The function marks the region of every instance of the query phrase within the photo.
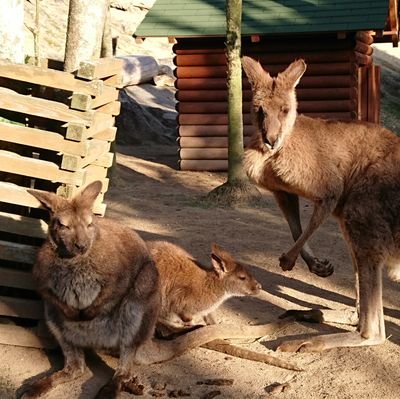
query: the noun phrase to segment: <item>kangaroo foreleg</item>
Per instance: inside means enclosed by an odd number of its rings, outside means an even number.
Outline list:
[[[295,264],[297,258],[307,241],[318,228],[331,212],[334,207],[333,205],[333,201],[323,200],[314,203],[314,210],[308,225],[304,232],[300,236],[297,240],[292,248],[285,254],[280,257],[280,265],[283,270],[292,270]],[[314,273],[318,274],[321,271],[317,270],[310,270]],[[324,267],[321,269],[324,270]]]
[[[299,209],[299,199],[297,195],[279,191],[281,192],[274,192],[274,195],[279,206],[289,226],[292,236],[295,241],[301,236],[302,230]],[[328,277],[333,273],[334,269],[333,265],[327,259],[321,260],[314,256],[313,251],[306,242],[300,252],[303,259],[311,272],[321,277]]]

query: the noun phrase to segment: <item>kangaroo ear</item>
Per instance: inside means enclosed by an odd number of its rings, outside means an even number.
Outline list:
[[[74,201],[79,204],[80,207],[91,209],[97,197],[101,191],[102,187],[102,185],[101,181],[95,181],[91,183],[78,195],[78,196],[74,198]]]
[[[307,67],[305,61],[302,59],[298,59],[290,64],[285,71],[281,73],[282,76],[293,88],[296,87],[304,73],[305,73]]]
[[[56,211],[65,200],[54,193],[38,190],[31,189],[27,189],[27,192],[36,198],[42,205],[44,207],[51,213],[55,213]]]
[[[249,57],[245,56],[241,58],[242,66],[253,89],[260,85],[269,85],[272,80],[268,72],[265,71],[260,63]]]
[[[223,248],[218,245],[214,243],[212,245],[211,259],[213,268],[219,277],[222,278],[223,275],[229,271],[231,263],[231,257]]]

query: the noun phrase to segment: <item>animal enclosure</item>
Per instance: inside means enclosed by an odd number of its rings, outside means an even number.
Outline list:
[[[105,58],[97,61],[83,62],[75,75],[50,68],[58,65],[49,61],[48,68],[0,61],[0,258],[0,343],[37,347],[50,345],[45,338],[39,338],[43,310],[41,301],[35,292],[30,270],[35,258],[37,249],[47,234],[47,225],[43,220],[45,213],[36,199],[27,192],[27,188],[51,191],[69,199],[94,180],[102,180],[103,190],[94,207],[94,213],[104,215],[105,210],[104,195],[108,187],[108,170],[113,162],[113,153],[109,150],[116,134],[115,117],[119,113],[118,88],[121,81],[122,61],[114,58]],[[2,323],[3,315],[13,319],[13,324]],[[32,334],[29,328],[37,334]]]

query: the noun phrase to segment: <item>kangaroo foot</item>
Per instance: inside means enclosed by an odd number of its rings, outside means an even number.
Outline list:
[[[334,267],[327,259],[321,260],[317,258],[315,256],[309,264],[308,262],[308,267],[310,271],[311,272],[319,276],[320,277],[329,277],[334,271]]]

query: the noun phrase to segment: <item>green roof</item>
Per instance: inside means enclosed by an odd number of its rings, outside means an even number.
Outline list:
[[[384,28],[388,13],[389,5],[389,0],[247,0],[243,0],[242,35],[325,32],[368,30],[379,30]],[[221,36],[226,34],[225,0],[157,0],[135,33],[139,37],[186,37]]]

